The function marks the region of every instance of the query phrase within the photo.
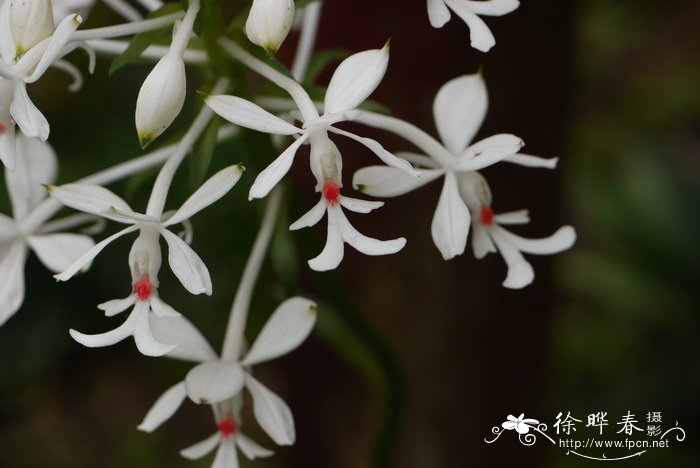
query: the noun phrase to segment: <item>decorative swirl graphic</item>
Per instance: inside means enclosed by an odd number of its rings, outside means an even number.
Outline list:
[[[664,439],[667,434],[673,431],[678,431],[681,433],[675,434],[677,442],[682,442],[685,438],[686,435],[684,429],[678,426],[678,422],[676,420],[676,426],[673,427],[665,431],[659,438],[660,439]]]
[[[493,426],[491,430],[492,434],[496,434],[496,437],[490,441],[485,438],[484,441],[487,443],[492,443],[497,440],[504,431],[505,430],[498,426]]]
[[[515,430],[518,434],[518,438],[521,444],[525,446],[533,446],[537,440],[537,436],[529,431],[534,430],[548,439],[552,443],[556,445],[555,441],[544,432],[547,430],[547,425],[534,419],[524,419],[524,413],[517,418],[512,415],[508,416],[506,421],[500,427],[496,426],[492,427],[491,432],[496,435],[492,440],[484,439],[485,443],[492,443],[498,439],[502,433],[508,430]]]

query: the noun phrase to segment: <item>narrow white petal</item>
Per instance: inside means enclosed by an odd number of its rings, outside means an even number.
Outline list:
[[[472,226],[472,247],[474,255],[478,260],[484,257],[489,253],[493,253],[497,251],[488,233],[487,229],[481,223],[475,222]]]
[[[339,265],[343,258],[344,254],[344,244],[340,226],[337,215],[332,215],[333,210],[329,208],[327,223],[327,237],[325,245],[321,253],[316,257],[308,261],[309,266],[314,270],[319,271],[325,271],[334,269]]]
[[[405,238],[400,238],[384,241],[368,237],[358,232],[349,222],[342,211],[339,207],[334,207],[329,212],[329,216],[334,216],[338,218],[338,222],[341,227],[342,239],[360,252],[366,255],[374,256],[392,254],[398,252],[405,246],[406,242]]]
[[[220,442],[221,438],[218,432],[217,432],[206,439],[180,451],[181,456],[190,460],[197,460],[205,456],[214,450]]]
[[[266,196],[288,172],[293,162],[296,153],[298,149],[310,136],[310,131],[302,135],[294,142],[279,156],[257,176],[249,192],[249,200],[256,198],[262,198]]]
[[[72,338],[79,343],[87,347],[103,347],[113,345],[132,335],[138,321],[139,315],[134,309],[124,323],[115,329],[101,334],[87,335],[72,329],[69,331]]]
[[[571,248],[576,239],[576,233],[572,226],[563,226],[550,236],[546,238],[536,239],[526,239],[516,235],[504,229],[498,228],[504,238],[514,245],[519,250],[526,253],[541,255],[555,254]]]
[[[164,392],[157,400],[148,412],[142,422],[138,427],[139,430],[150,433],[156,429],[163,423],[172,417],[179,408],[186,397],[185,384],[182,380]]]
[[[139,301],[135,306],[134,313],[140,315],[133,334],[138,351],[147,356],[157,357],[162,356],[173,350],[177,345],[177,343],[163,343],[157,340],[153,334],[150,325],[149,318],[150,312],[148,302]]]
[[[443,167],[430,157],[422,154],[402,151],[403,152],[396,152],[395,155],[400,158],[404,159],[416,167],[430,169],[440,169]]]
[[[6,125],[6,128],[4,132],[0,133],[0,160],[7,169],[14,170],[16,166],[16,145],[14,124],[10,125]]]
[[[16,80],[14,88],[14,98],[10,107],[10,112],[13,118],[20,129],[26,136],[38,138],[43,141],[47,140],[50,129],[49,124],[44,116],[29,98],[24,81]]]
[[[84,235],[64,233],[37,236],[31,236],[27,238],[27,242],[45,266],[54,273],[59,273],[65,270],[74,262],[96,245],[90,237]],[[86,269],[90,266],[86,264],[82,269]]]
[[[418,175],[414,177],[410,175],[403,170],[387,166],[369,166],[356,171],[353,177],[353,187],[360,191],[369,195],[380,197],[393,197],[403,195],[424,185],[438,178],[444,174],[444,170],[439,169],[421,170],[416,170]]]
[[[169,264],[173,272],[188,291],[193,294],[202,294],[211,295],[212,291],[212,285],[210,276],[206,266],[198,255],[181,239],[176,235],[166,229],[161,229],[160,232],[165,239],[168,245],[168,258]]]
[[[439,201],[432,222],[431,231],[434,242],[446,261],[464,252],[466,244],[470,222],[470,213],[459,193],[454,173],[447,172]]]
[[[529,155],[521,153],[517,153],[509,156],[504,159],[504,161],[528,167],[545,168],[552,169],[556,168],[559,159],[558,157],[552,158],[542,158],[537,156]]]
[[[65,270],[61,273],[53,276],[60,281],[66,281],[75,275],[79,271],[83,269],[87,265],[110,243],[118,238],[138,229],[136,226],[129,226],[96,244],[94,247],[84,254]]]
[[[488,52],[495,44],[495,38],[488,27],[481,18],[478,17],[463,0],[445,0],[445,2],[468,26],[470,30],[470,39],[472,47],[483,52]]]
[[[179,317],[182,315],[169,305],[167,304],[155,294],[152,294],[149,299],[151,309],[157,317],[165,318],[166,317]]]
[[[24,298],[24,267],[26,256],[26,247],[23,242],[19,241],[8,246],[0,248],[0,277],[2,280],[0,283],[0,325],[4,324],[20,307]]]
[[[210,96],[205,99],[206,104],[215,112],[222,117],[230,122],[243,127],[252,129],[271,134],[288,135],[301,134],[302,130],[263,109],[259,106],[249,101],[235,96],[221,95]]]
[[[250,460],[272,456],[274,452],[261,446],[251,439],[242,433],[238,432],[235,437],[235,443],[244,455]]]
[[[196,403],[201,404],[213,404],[231,398],[240,392],[244,383],[244,372],[240,364],[234,361],[209,361],[201,364],[189,371],[186,377],[186,387],[188,396]]]
[[[530,222],[529,214],[528,210],[519,210],[515,211],[509,212],[499,214],[494,216],[494,220],[500,225],[526,224]]]
[[[313,207],[308,212],[303,215],[288,228],[291,230],[296,230],[312,226],[318,223],[323,217],[326,211],[327,204],[322,197],[321,200]]]
[[[377,201],[371,201],[359,199],[343,196],[339,196],[338,200],[339,200],[340,205],[346,208],[351,211],[365,214],[370,212],[383,206],[385,202]]]
[[[285,301],[276,309],[263,328],[247,354],[241,362],[244,366],[249,366],[281,356],[296,348],[308,337],[316,321],[316,304],[312,301],[299,297],[293,297]]]
[[[41,141],[36,138],[30,138],[18,131],[16,135],[16,151],[17,159],[14,171],[5,173],[5,178],[15,219],[19,219],[23,217],[46,197],[46,189],[40,184],[48,184],[54,181],[57,171],[57,161],[55,153],[49,144]],[[0,138],[10,138],[15,141],[15,131],[7,128],[0,134]]]
[[[491,229],[492,238],[508,267],[508,273],[506,278],[503,283],[503,286],[512,289],[520,289],[530,284],[534,279],[534,271],[532,267],[524,258],[518,249],[506,238],[502,234],[503,230],[495,229]]]
[[[368,50],[354,54],[343,61],[338,67],[331,78],[326,94],[324,104],[324,113],[339,113],[354,109],[372,94],[383,78],[387,68],[389,59],[389,49],[388,44],[381,49]]]
[[[105,311],[105,316],[110,317],[118,314],[124,311],[128,308],[135,304],[136,300],[136,294],[132,294],[127,297],[122,299],[116,299],[105,302],[98,305],[98,309]]]
[[[443,0],[428,0],[427,5],[429,20],[432,26],[436,28],[440,28],[444,26],[449,20],[451,16],[449,10],[445,4]]]
[[[520,138],[514,135],[508,134],[498,134],[482,140],[468,147],[457,159],[454,166],[456,170],[463,171],[476,171],[494,164],[517,152],[524,144]]]
[[[166,226],[176,224],[181,222],[220,199],[238,182],[244,169],[240,164],[233,165],[221,170],[210,178],[191,195],[175,213],[163,224]]]
[[[461,153],[473,139],[483,122],[488,108],[488,97],[485,83],[480,73],[456,77],[443,85],[438,92],[433,103],[433,114],[439,135],[446,147],[452,154],[457,155]]]
[[[405,171],[411,175],[415,176],[419,175],[409,162],[394,155],[385,149],[383,147],[380,143],[372,139],[359,136],[333,127],[331,127],[327,130],[345,136],[361,143],[377,155],[385,164]]]
[[[111,205],[106,211],[99,213],[100,216],[119,222],[127,224],[144,223],[157,223],[160,221],[155,217],[135,212],[119,209]]]
[[[468,0],[464,2],[475,14],[491,16],[501,16],[509,13],[518,8],[520,3],[519,0],[496,0],[478,1]]]
[[[61,58],[63,54],[64,47],[69,41],[71,36],[82,22],[82,18],[78,15],[74,14],[63,19],[56,29],[47,47],[37,65],[29,78],[24,81],[31,83],[39,79],[45,72],[52,63]]]
[[[188,361],[199,362],[212,361],[217,359],[217,355],[204,337],[194,325],[187,319],[183,316],[175,317],[159,317],[152,314],[149,318],[152,331],[157,340],[166,343],[178,343],[178,346],[168,353],[168,357]]]
[[[279,445],[292,445],[295,440],[295,429],[293,417],[289,408],[281,398],[264,386],[250,375],[245,373],[245,384],[253,397],[255,417],[259,424],[272,439]]]
[[[47,189],[49,193],[54,199],[71,208],[88,213],[100,216],[105,216],[105,213],[109,213],[112,207],[127,213],[134,212],[124,200],[106,188],[97,185],[81,184],[66,184],[59,186],[48,186]]]
[[[212,466],[212,468],[239,468],[239,466],[234,441],[228,438],[226,439],[222,439],[214,459]]]

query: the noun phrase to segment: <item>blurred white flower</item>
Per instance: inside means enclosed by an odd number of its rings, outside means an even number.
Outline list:
[[[51,0],[7,0],[9,7],[10,28],[12,36],[16,49],[16,55],[20,56],[44,39],[52,35],[54,31],[54,27],[53,12]]]
[[[295,5],[293,0],[253,0],[253,2],[245,26],[246,35],[250,41],[265,49],[269,54],[275,54],[288,34],[293,24],[295,13]]]
[[[462,19],[468,26],[470,31],[471,46],[483,52],[488,52],[495,44],[495,38],[486,24],[476,15],[495,16],[501,16],[511,12],[519,7],[519,0],[487,0],[483,1],[461,0],[427,0],[428,15],[431,25],[436,28],[440,28],[451,19],[450,9]]]

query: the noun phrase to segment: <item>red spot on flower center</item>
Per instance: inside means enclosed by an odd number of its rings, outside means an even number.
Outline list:
[[[489,226],[493,224],[494,218],[494,213],[492,208],[487,206],[481,208],[480,219],[481,217],[481,223],[484,225]]]
[[[6,129],[5,125],[0,122],[0,135],[2,132],[3,134]]]
[[[140,300],[145,301],[150,297],[152,290],[152,285],[149,279],[148,275],[144,275],[141,279],[134,284],[134,290]]]
[[[236,423],[233,418],[228,417],[220,421],[218,425],[218,429],[221,434],[225,437],[229,436],[235,433],[237,429]]]
[[[331,205],[336,205],[338,202],[338,198],[340,193],[340,189],[337,184],[329,180],[325,182],[323,189],[323,195],[327,201]]]

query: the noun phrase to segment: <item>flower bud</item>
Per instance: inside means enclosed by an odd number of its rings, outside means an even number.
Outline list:
[[[144,81],[138,95],[135,114],[135,120],[138,136],[143,149],[168,128],[181,111],[184,103],[186,92],[186,81],[184,61],[174,54],[166,54],[156,65]]]
[[[290,30],[294,20],[295,10],[295,5],[293,0],[254,0],[246,23],[246,33],[250,41],[264,48],[268,53],[273,54],[277,51],[286,37]]]
[[[10,0],[10,11],[9,13],[11,34],[16,48],[16,55],[21,55],[38,43],[52,35],[55,29],[53,17],[53,11],[51,0]]]

